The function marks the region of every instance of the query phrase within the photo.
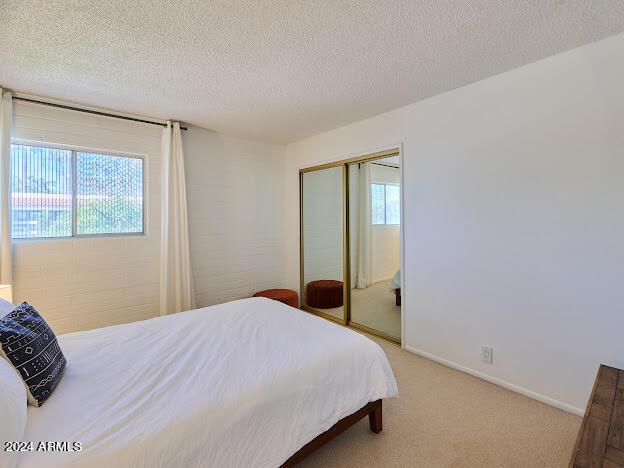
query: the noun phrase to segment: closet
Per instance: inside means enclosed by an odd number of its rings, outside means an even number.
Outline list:
[[[401,176],[399,148],[300,170],[300,287],[303,309],[330,320],[400,343],[402,298],[401,283]]]

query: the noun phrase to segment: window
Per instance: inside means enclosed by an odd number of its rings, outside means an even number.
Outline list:
[[[108,234],[139,234],[144,232],[144,162],[141,158],[17,144],[11,144],[11,188],[12,238],[30,238],[63,237]]]
[[[400,186],[396,184],[383,184],[371,183],[372,225],[400,225]]]

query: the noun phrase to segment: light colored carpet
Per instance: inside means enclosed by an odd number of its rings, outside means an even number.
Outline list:
[[[374,283],[374,284],[365,289],[351,289],[351,320],[357,323],[400,340],[401,336],[401,321],[400,308],[395,305],[395,295],[390,289],[391,280]],[[343,307],[338,308],[324,309],[316,309],[325,313],[341,319],[345,316]]]
[[[351,320],[355,322],[373,329],[400,340],[401,334],[401,321],[400,308],[395,305],[396,298],[394,293],[390,291],[391,280],[374,283],[366,289],[352,289],[351,294]]]
[[[582,418],[564,412],[489,383],[407,352],[391,344],[379,341],[387,354],[398,382],[400,395],[398,399],[384,401],[383,414],[384,431],[377,435],[370,432],[366,418],[305,459],[299,466],[306,467],[567,467]]]

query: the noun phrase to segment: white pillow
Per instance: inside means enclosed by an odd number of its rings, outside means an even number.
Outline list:
[[[14,368],[4,357],[0,357],[0,460],[0,467],[5,468],[13,468],[16,464],[18,460],[18,452],[4,452],[5,442],[14,442],[21,441],[24,435],[26,425],[27,413],[27,399],[26,388],[23,382]]]
[[[14,310],[15,310],[17,306],[3,299],[0,299],[0,317],[2,317],[8,314]]]

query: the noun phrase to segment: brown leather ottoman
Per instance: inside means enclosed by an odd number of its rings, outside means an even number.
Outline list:
[[[308,283],[306,294],[306,304],[311,307],[322,309],[326,309],[335,308],[343,306],[343,284],[341,281],[331,280],[318,280]]]
[[[298,293],[295,291],[287,289],[270,289],[255,293],[253,296],[256,297],[264,297],[279,301],[287,305],[291,306],[295,308],[299,308],[299,304]]]

